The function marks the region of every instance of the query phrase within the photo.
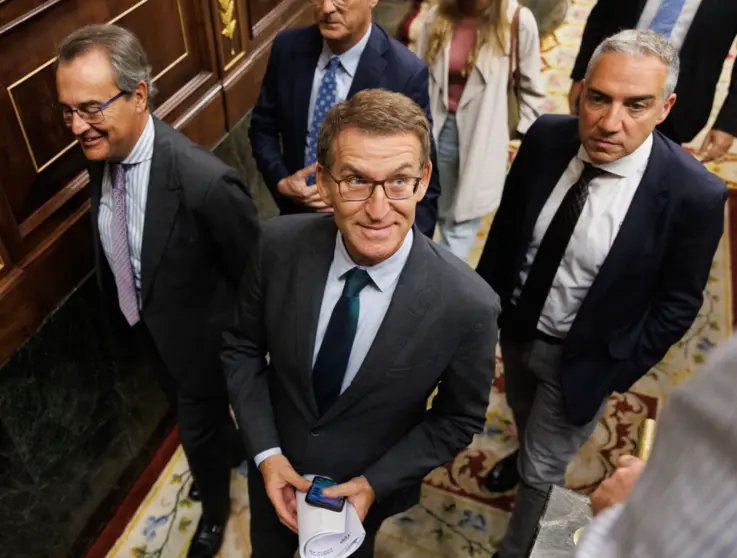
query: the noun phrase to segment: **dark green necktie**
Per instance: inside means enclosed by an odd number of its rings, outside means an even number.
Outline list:
[[[345,285],[341,296],[334,308],[323,339],[313,370],[313,386],[320,414],[324,414],[337,399],[341,389],[357,328],[360,308],[359,297],[360,291],[372,281],[366,271],[355,267],[345,274]]]

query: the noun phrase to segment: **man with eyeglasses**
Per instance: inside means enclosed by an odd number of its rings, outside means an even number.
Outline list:
[[[220,548],[230,508],[229,497],[230,470],[240,445],[229,413],[226,387],[219,358],[222,328],[229,319],[244,266],[260,234],[255,208],[242,179],[221,161],[151,115],[152,101],[151,69],[138,39],[131,32],[113,25],[93,25],[77,31],[65,39],[58,50],[56,77],[59,107],[64,122],[78,140],[89,163],[91,191],[91,213],[98,283],[110,310],[112,338],[126,365],[145,365],[157,376],[173,407],[177,408],[180,438],[202,501],[203,513],[187,555],[191,557],[214,557]]]
[[[283,31],[274,39],[260,95],[253,111],[249,135],[256,163],[282,214],[330,211],[315,187],[316,144],[320,126],[331,106],[363,89],[380,88],[405,94],[423,107],[430,122],[428,71],[424,63],[372,21],[372,9],[379,0],[312,0],[317,24],[308,27]],[[430,237],[434,234],[437,217],[437,200],[440,194],[438,174],[434,164],[428,191],[418,205],[416,219],[419,230]],[[435,147],[432,143],[431,160],[435,162]]]
[[[233,326],[226,330],[223,360],[232,405],[249,454],[259,468],[248,477],[253,558],[292,558],[297,547],[296,490],[307,491],[311,484],[300,475],[314,474],[329,477],[341,484],[323,492],[328,498],[347,497],[363,522],[367,537],[353,557],[372,557],[375,536],[383,520],[418,503],[422,480],[429,471],[452,460],[483,427],[494,371],[499,300],[490,287],[461,261],[413,228],[415,210],[431,179],[430,128],[424,111],[405,95],[381,90],[363,90],[330,110],[318,136],[316,176],[318,195],[335,214],[287,216],[269,221],[264,229],[260,245],[246,271]],[[430,410],[426,402],[437,387]]]

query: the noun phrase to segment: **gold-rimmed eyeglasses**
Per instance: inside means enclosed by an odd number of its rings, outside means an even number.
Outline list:
[[[378,186],[382,187],[387,198],[395,201],[408,199],[415,194],[423,178],[422,176],[418,177],[400,175],[384,180],[371,180],[360,176],[354,175],[349,176],[340,179],[335,177],[327,168],[321,167],[327,174],[338,186],[339,192],[342,198],[346,201],[364,201],[368,199],[373,195],[374,189]]]
[[[66,125],[71,124],[73,120],[73,116],[75,112],[79,115],[81,119],[90,124],[99,124],[104,121],[104,110],[117,100],[126,94],[126,92],[121,91],[107,101],[101,104],[94,104],[86,105],[76,109],[63,105],[59,105],[63,120]]]

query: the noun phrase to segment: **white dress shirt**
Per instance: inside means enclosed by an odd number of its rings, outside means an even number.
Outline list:
[[[685,384],[677,388],[659,423],[652,453],[643,474],[626,500],[599,515],[584,531],[575,558],[737,558],[737,405],[737,337],[733,337],[713,352],[707,365]]]
[[[360,59],[368,42],[373,27],[373,23],[358,43],[344,53],[337,56],[340,62],[336,74],[336,103],[346,99],[350,90]],[[308,119],[308,137],[311,129],[316,101],[319,88],[326,71],[327,66],[330,60],[334,55],[325,41],[323,41],[323,48],[318,60],[314,74],[309,106]]]
[[[121,163],[125,170],[125,179],[126,221],[130,254],[134,278],[134,282],[140,305],[141,279],[141,257],[145,214],[151,166],[154,148],[155,131],[153,118],[150,116],[141,136],[131,152]],[[98,225],[101,243],[108,262],[114,274],[112,251],[112,229],[113,209],[112,186],[109,162],[104,169],[98,218]]]
[[[653,143],[652,134],[632,153],[614,162],[596,166],[606,171],[604,175],[599,176],[590,182],[589,195],[560,264],[538,322],[538,329],[545,334],[560,338],[566,336],[589,289],[593,283],[617,236],[647,166]],[[576,156],[572,159],[548,198],[537,220],[530,245],[520,273],[520,285],[524,284],[545,233],[568,190],[575,184],[582,172],[585,162],[592,162],[582,145]],[[521,291],[519,286],[513,295],[516,302]]]
[[[359,313],[358,324],[341,389],[341,394],[347,389],[357,374],[376,336],[390,304],[397,284],[409,256],[413,242],[414,230],[410,229],[401,246],[391,257],[380,263],[371,267],[357,266],[346,250],[341,234],[337,233],[333,260],[330,267],[322,299],[316,334],[312,365],[314,366],[334,308],[341,296],[344,286],[346,273],[356,267],[366,270],[372,281],[359,293]],[[271,448],[258,454],[254,460],[257,467],[267,458],[281,453],[281,448]]]
[[[701,0],[685,0],[684,4],[671,32],[670,39],[679,50],[682,47],[693,20],[701,4]],[[648,0],[644,8],[637,25],[637,29],[648,29],[654,19],[659,8],[664,0]],[[731,0],[722,0],[726,2]]]

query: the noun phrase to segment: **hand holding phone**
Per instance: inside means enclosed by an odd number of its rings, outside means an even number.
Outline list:
[[[315,476],[312,482],[312,485],[306,494],[305,502],[313,506],[318,507],[332,511],[338,512],[342,512],[345,502],[345,497],[333,498],[329,498],[323,495],[322,490],[338,484],[331,479],[319,476]]]

